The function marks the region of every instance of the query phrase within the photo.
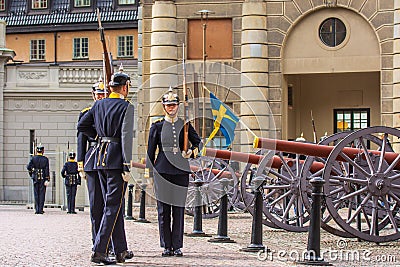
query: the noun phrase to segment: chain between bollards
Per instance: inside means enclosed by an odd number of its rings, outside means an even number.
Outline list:
[[[139,214],[139,218],[135,221],[137,222],[146,223],[151,223],[145,218],[145,214],[146,198],[146,190],[147,184],[144,183],[140,185],[141,189],[140,206]]]
[[[213,238],[208,240],[208,242],[227,243],[235,243],[235,241],[229,238],[227,234],[228,228],[227,224],[228,222],[228,214],[227,216],[228,210],[228,185],[233,181],[227,178],[223,178],[219,180],[221,184],[221,188],[223,193],[223,195],[220,200],[220,210],[218,224],[218,231],[217,236]]]
[[[205,183],[201,180],[200,179],[196,179],[193,183],[194,183],[195,189],[195,197],[194,206],[195,204],[194,213],[194,218],[193,229],[192,233],[187,234],[187,236],[196,237],[208,237],[212,236],[203,232],[202,227],[202,197],[200,191],[201,186]]]
[[[132,215],[133,196],[133,189],[134,185],[133,184],[129,184],[128,187],[128,200],[127,213],[125,219],[128,220],[135,220],[135,219]]]
[[[263,185],[265,181],[264,177],[255,177],[252,181],[252,185],[254,193],[255,202],[254,207],[252,226],[251,240],[251,244],[245,248],[241,248],[240,251],[249,252],[254,252],[265,251],[265,247],[262,243],[262,227],[263,205],[263,199],[262,195],[263,189]]]

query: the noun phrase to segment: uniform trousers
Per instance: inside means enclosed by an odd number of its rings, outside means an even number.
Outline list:
[[[67,202],[68,212],[74,212],[75,210],[75,202],[77,190],[77,185],[66,185]]]
[[[120,253],[127,250],[127,245],[124,224],[124,196],[126,191],[127,183],[122,178],[122,170],[115,169],[111,170],[102,169],[98,171],[100,183],[102,189],[105,202],[104,210],[99,229],[97,233],[93,247],[93,252],[107,253],[109,248],[113,243],[115,253]]]
[[[90,211],[90,216],[92,228],[92,239],[93,245],[95,240],[97,232],[99,231],[100,225],[102,219],[104,207],[104,201],[98,173],[97,171],[86,171],[87,184],[89,201]]]
[[[161,247],[175,250],[183,247],[184,221],[184,217],[185,203],[187,195],[187,188],[189,180],[188,174],[179,174],[175,175],[154,173],[154,184],[156,192],[157,202],[158,219],[160,239],[160,243]]]
[[[35,211],[38,213],[44,212],[43,211],[45,199],[46,188],[44,184],[45,180],[43,179],[38,180],[33,182],[34,191],[35,207]]]

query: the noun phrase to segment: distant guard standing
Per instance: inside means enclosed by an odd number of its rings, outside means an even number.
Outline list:
[[[43,208],[44,208],[46,188],[50,180],[49,167],[49,161],[47,157],[43,155],[44,153],[44,148],[41,144],[36,147],[36,155],[33,156],[27,166],[27,169],[30,175],[33,182],[34,191],[35,207],[35,214],[44,214]]]
[[[178,95],[173,93],[171,87],[169,92],[162,97],[162,101],[165,117],[156,121],[152,124],[149,132],[147,158],[146,162],[145,177],[154,178],[154,186],[157,203],[159,229],[160,239],[160,245],[165,249],[162,253],[162,257],[173,256],[183,256],[181,249],[183,245],[184,221],[184,212],[188,186],[189,182],[189,175],[191,172],[188,158],[198,154],[201,139],[196,132],[190,123],[188,129],[188,139],[191,143],[192,147],[186,151],[183,150],[184,144],[184,121],[178,117],[179,99]],[[158,156],[155,155],[158,148]]]
[[[78,165],[75,159],[76,154],[74,152],[70,152],[68,157],[69,159],[64,165],[61,172],[61,176],[65,179],[65,184],[67,196],[67,203],[68,209],[67,213],[70,214],[76,214],[75,209],[75,202],[77,190],[77,185],[81,185],[81,181],[80,177],[78,173]]]
[[[89,203],[92,234],[92,242],[94,243],[98,230],[99,230],[104,208],[104,202],[103,195],[97,170],[94,169],[95,163],[94,157],[95,149],[98,143],[96,139],[85,135],[81,132],[78,132],[77,137],[77,158],[79,175],[80,175],[82,179],[86,179],[88,192]],[[103,81],[101,79],[93,85],[91,92],[93,100],[96,101],[103,99],[107,96]],[[79,115],[78,123],[84,115],[92,108],[89,107],[82,110]]]
[[[92,138],[98,137],[98,142],[99,146],[94,154],[95,156],[95,163],[94,168],[98,170],[101,185],[105,200],[105,204],[104,211],[99,231],[97,233],[93,247],[93,253],[90,260],[95,263],[111,264],[116,263],[108,257],[107,253],[112,239],[117,263],[123,263],[127,259],[131,259],[134,255],[127,247],[123,216],[126,187],[130,176],[129,171],[130,163],[132,156],[134,111],[134,107],[125,99],[129,92],[129,87],[130,77],[121,71],[112,76],[110,84],[110,88],[111,92],[109,97],[96,102],[93,106],[81,119],[78,124],[78,130]]]

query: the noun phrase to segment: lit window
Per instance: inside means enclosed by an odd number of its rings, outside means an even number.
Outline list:
[[[133,57],[133,36],[129,35],[130,36],[119,36],[118,39],[118,57]]]
[[[45,60],[45,40],[31,40],[30,45],[30,60]]]
[[[74,6],[77,7],[83,7],[90,6],[90,0],[74,0]]]
[[[88,58],[88,38],[74,38],[73,43],[73,58],[76,59]]]
[[[352,131],[362,129],[369,127],[370,121],[369,109],[335,109],[334,112],[335,128],[335,132],[349,131],[350,130]]]
[[[334,18],[328,18],[320,25],[319,32],[320,38],[322,42],[326,45],[330,47],[334,47],[339,45],[345,40],[346,34],[346,28],[344,24],[340,19]]]
[[[4,11],[5,9],[5,0],[0,0],[0,11]]]
[[[32,0],[32,9],[43,9],[47,8],[47,0]]]
[[[118,4],[121,5],[135,4],[135,0],[118,0]]]

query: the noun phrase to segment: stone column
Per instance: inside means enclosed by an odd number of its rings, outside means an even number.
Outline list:
[[[9,59],[12,59],[15,55],[15,51],[5,48],[6,42],[6,21],[0,21],[0,200],[5,200],[4,189],[4,144],[3,146],[4,138],[4,99],[3,95],[5,80],[5,65]]]
[[[160,100],[163,94],[168,90],[169,86],[173,87],[177,86],[177,45],[176,41],[177,37],[176,11],[176,7],[173,1],[155,1],[152,10],[152,22],[150,68],[149,111],[148,117],[146,118],[146,114],[143,114],[145,119],[151,119],[153,117],[163,115],[162,108],[160,104]]]
[[[266,136],[265,131],[269,130],[273,124],[269,123],[272,117],[269,113],[269,109],[266,108],[268,95],[268,60],[266,20],[266,6],[264,2],[260,1],[244,1],[242,8],[241,69],[242,74],[241,83],[241,95],[242,99],[241,106],[241,119],[257,136]],[[242,127],[240,143],[247,146],[252,143],[253,137],[248,129]]]
[[[393,85],[384,85],[382,82],[382,101],[382,122],[384,125],[391,126],[396,128],[400,127],[400,36],[399,32],[400,22],[400,1],[396,0],[394,3],[394,16],[393,38],[394,36],[393,45]],[[393,114],[385,114],[384,106],[385,102],[388,102],[392,104],[391,106],[393,109]],[[392,140],[394,148],[397,152],[400,147],[399,140]],[[384,101],[386,98],[392,98],[392,101]]]

